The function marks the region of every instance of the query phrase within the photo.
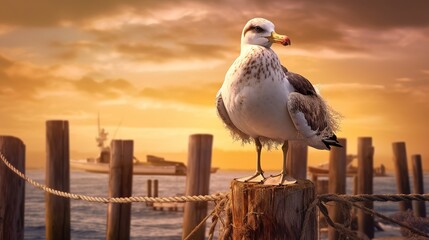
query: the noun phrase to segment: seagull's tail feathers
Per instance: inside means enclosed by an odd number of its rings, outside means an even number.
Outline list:
[[[322,139],[323,144],[324,144],[329,151],[331,148],[331,146],[342,147],[343,147],[338,141],[336,136],[334,133],[332,136]]]
[[[342,116],[330,107],[329,107],[321,97],[317,95],[305,95],[295,92],[289,94],[288,99],[288,108],[289,114],[298,132],[306,141],[309,146],[322,150],[330,150],[332,146],[341,146],[339,143],[335,134],[339,127],[339,120]]]
[[[325,134],[315,135],[309,138],[306,138],[306,141],[308,145],[314,148],[321,150],[331,150],[332,145],[333,146],[338,147],[343,147],[338,141],[336,135],[332,133],[330,134]]]

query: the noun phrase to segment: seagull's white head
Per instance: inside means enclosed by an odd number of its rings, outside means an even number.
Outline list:
[[[269,48],[271,47],[272,43],[279,43],[286,46],[291,44],[290,40],[287,36],[278,34],[274,30],[275,26],[272,22],[263,18],[253,18],[247,22],[243,29],[241,39],[241,45],[258,45],[263,46]]]

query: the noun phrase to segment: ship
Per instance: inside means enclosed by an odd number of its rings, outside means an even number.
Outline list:
[[[318,175],[328,175],[329,173],[329,163],[324,163],[317,166],[308,166],[308,172],[313,175],[315,174]],[[357,172],[358,168],[352,164],[353,160],[357,158],[357,155],[348,154],[346,160],[346,175],[348,176],[352,176],[357,175]],[[379,167],[375,167],[373,171],[374,176],[386,176],[386,169],[385,167],[382,163]]]
[[[133,175],[165,175],[186,176],[187,169],[184,163],[179,162],[171,163],[175,161],[159,160],[159,163],[147,162],[143,162],[139,161],[134,158],[133,163]],[[106,157],[101,156],[109,156],[110,159],[110,152],[103,152],[99,157],[95,158],[91,158],[80,160],[71,160],[71,167],[74,169],[81,170],[94,173],[109,173],[109,160],[106,160]],[[162,160],[164,158],[158,157]]]
[[[177,161],[167,160],[162,157],[151,155],[146,155],[146,162],[141,161],[135,157],[133,159],[133,175],[164,175],[185,176],[187,172],[187,168],[185,164]],[[95,157],[70,161],[70,167],[77,170],[81,170],[94,173],[109,173],[110,153],[110,147],[105,144],[108,139],[108,132],[104,128],[100,128],[100,121],[98,117],[98,135],[95,140],[99,149],[99,155]],[[219,168],[213,167],[211,169],[211,173],[216,173]]]

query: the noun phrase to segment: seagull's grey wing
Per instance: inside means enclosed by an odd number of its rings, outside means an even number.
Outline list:
[[[326,104],[324,102],[318,95],[304,95],[298,92],[294,92],[289,94],[287,107],[292,120],[294,124],[297,129],[303,136],[307,138],[311,137],[315,135],[319,135],[328,128],[327,115],[328,117]]]
[[[328,127],[327,114],[328,109],[324,101],[316,92],[311,82],[301,75],[288,71],[283,66],[283,70],[289,82],[296,91],[288,95],[288,110],[294,124],[298,131],[307,138],[316,135],[318,135]]]
[[[331,146],[341,147],[334,132],[338,126],[338,114],[329,108],[322,98],[317,93],[309,80],[298,74],[290,72],[285,68],[283,66],[283,70],[289,82],[296,91],[289,94],[287,107],[291,118],[296,128],[307,140],[309,145],[319,149],[331,149]]]
[[[217,112],[220,118],[222,119],[226,126],[231,132],[233,136],[243,140],[245,140],[250,139],[248,135],[244,133],[235,126],[231,120],[225,107],[220,91],[219,91],[216,98],[216,102]]]
[[[316,91],[310,81],[308,80],[304,77],[298,74],[288,71],[283,65],[282,67],[284,72],[290,84],[294,87],[295,91],[304,95],[317,95]]]

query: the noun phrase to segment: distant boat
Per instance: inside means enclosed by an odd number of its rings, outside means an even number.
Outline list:
[[[142,162],[135,158],[133,162],[133,175],[168,175],[185,176],[187,172],[187,166],[183,163],[169,160],[165,160],[164,158],[151,155],[147,155],[147,162]],[[110,152],[103,151],[98,158],[91,158],[80,160],[71,160],[70,164],[72,168],[89,172],[98,173],[109,173]],[[213,167],[211,169],[211,173],[216,173],[219,168]]]
[[[308,166],[308,169],[309,173],[319,175],[328,175],[329,173],[329,163],[325,163],[317,166]],[[352,165],[353,160],[357,158],[357,156],[355,155],[350,155],[347,155],[346,169],[346,173],[348,176],[352,176],[357,174],[357,167]],[[386,176],[386,171],[385,167],[382,163],[379,167],[374,168],[374,176]]]
[[[185,164],[181,162],[166,160],[164,158],[151,155],[147,155],[147,162],[143,162],[134,157],[133,164],[133,174],[138,175],[168,175],[185,176],[187,172],[187,168]],[[100,128],[100,122],[98,117],[98,136],[96,139],[97,145],[100,150],[99,156],[95,158],[90,158],[70,161],[71,168],[96,173],[109,173],[110,153],[110,147],[104,145],[107,140],[108,132],[104,128]],[[219,168],[211,168],[211,173],[216,173]]]
[[[160,166],[152,165],[145,163],[138,163],[133,165],[133,174],[138,175],[176,175],[183,176],[187,173],[183,171],[174,166]],[[71,161],[71,167],[75,169],[83,170],[88,172],[99,173],[109,173],[109,163],[93,162],[83,161],[79,160]]]

